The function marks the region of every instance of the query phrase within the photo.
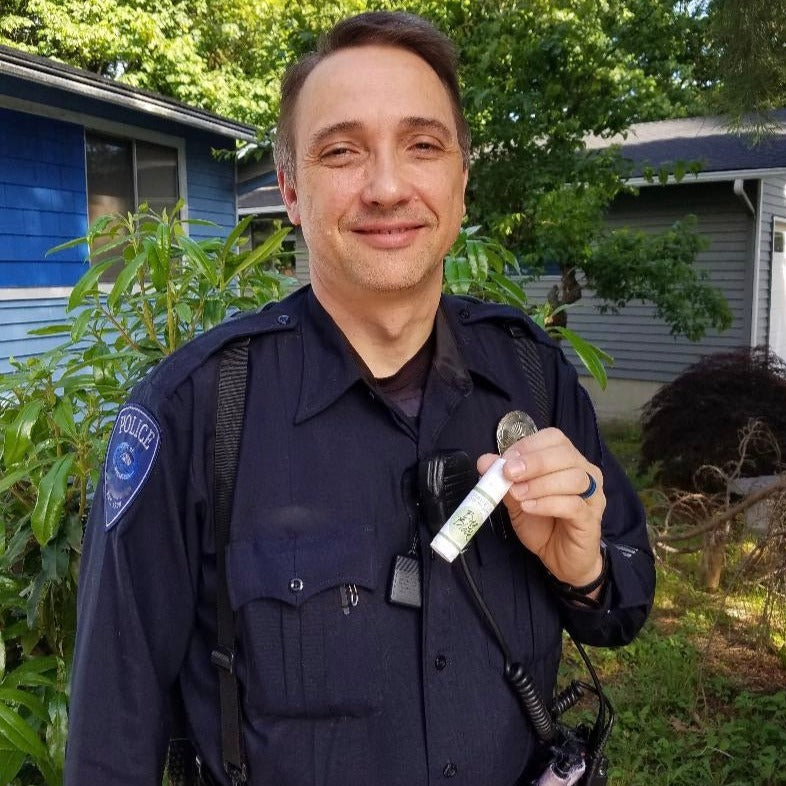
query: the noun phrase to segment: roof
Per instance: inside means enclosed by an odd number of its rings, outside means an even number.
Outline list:
[[[768,170],[786,170],[786,109],[773,113],[774,130],[756,143],[752,135],[729,130],[724,117],[698,117],[633,124],[627,132],[610,138],[590,137],[586,139],[587,149],[601,149],[613,144],[620,145],[622,156],[634,163],[634,179],[639,179],[648,164],[657,170],[660,166],[682,161],[687,163],[697,161],[702,164],[698,179],[731,179],[735,177],[766,174]]]
[[[257,137],[253,126],[226,118],[143,89],[128,86],[108,78],[49,59],[0,45],[0,75],[6,75],[141,112],[230,138],[251,141]]]

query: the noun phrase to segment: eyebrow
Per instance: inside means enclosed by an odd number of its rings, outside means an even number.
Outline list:
[[[328,125],[318,130],[309,138],[308,149],[318,147],[335,134],[352,133],[362,130],[364,124],[358,120],[347,120]],[[452,139],[454,135],[446,124],[435,118],[415,116],[407,116],[400,121],[399,126],[407,130],[430,130],[443,135],[448,139]]]

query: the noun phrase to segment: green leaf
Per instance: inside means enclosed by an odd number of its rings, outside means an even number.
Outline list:
[[[65,695],[61,693],[49,701],[49,722],[46,728],[46,740],[51,760],[56,763],[57,769],[62,769],[64,765],[64,755],[66,744],[68,725],[67,703]]]
[[[88,236],[83,236],[60,244],[47,250],[45,256],[51,255],[60,251],[76,247],[83,244],[87,244],[88,240]]]
[[[270,258],[274,253],[280,249],[281,242],[290,233],[290,228],[286,227],[278,230],[270,235],[264,242],[246,254],[239,256],[234,266],[230,264],[227,267],[226,279],[225,283],[229,283],[233,278],[245,272],[248,268],[257,263]]]
[[[34,535],[39,544],[43,546],[50,540],[58,528],[59,520],[65,501],[68,477],[75,457],[73,453],[69,453],[56,460],[39,485],[38,494],[31,520],[31,527]]]
[[[55,406],[53,413],[53,419],[56,425],[68,436],[72,438],[76,437],[76,425],[74,416],[73,405],[70,398],[65,397],[60,399]]]
[[[57,671],[58,665],[57,657],[52,656],[38,656],[24,661],[11,672],[6,675],[4,686],[16,687],[21,686],[36,686],[55,687],[55,682],[52,678],[45,676],[47,672]]]
[[[0,630],[0,681],[1,683],[5,674],[6,664],[6,654],[5,643],[3,639],[2,630]]]
[[[117,261],[113,259],[108,259],[98,264],[91,266],[87,272],[83,275],[75,285],[72,291],[67,304],[67,311],[71,311],[80,305],[88,293],[97,287],[97,283],[101,275]]]
[[[10,784],[20,771],[24,763],[26,758],[25,754],[15,750],[4,749],[0,748],[0,783],[5,784]]]
[[[221,300],[217,298],[205,299],[203,314],[203,326],[204,330],[208,330],[218,324],[224,319],[225,313],[225,307]]]
[[[525,309],[527,305],[527,295],[518,283],[503,274],[492,271],[489,274],[489,280],[494,284],[498,291],[499,295],[499,301]]]
[[[174,307],[177,314],[181,321],[187,324],[190,324],[193,317],[193,312],[189,305],[183,301],[178,301]]]
[[[239,240],[253,219],[254,215],[248,215],[241,220],[227,237],[222,247],[220,255],[223,260],[228,259]]]
[[[0,702],[7,704],[15,704],[26,707],[40,720],[46,722],[49,716],[47,709],[43,702],[32,693],[15,688],[0,686]]]
[[[581,337],[572,330],[560,326],[556,326],[548,331],[567,340],[583,364],[602,389],[606,388],[608,379],[605,364],[612,365],[614,360],[610,355]]]
[[[38,398],[30,401],[26,404],[5,431],[5,436],[3,446],[3,455],[6,467],[11,466],[25,457],[29,448],[32,444],[31,433],[38,419],[44,404],[43,399]]]
[[[47,753],[43,744],[31,727],[13,711],[0,703],[0,737],[11,743],[12,749],[33,757],[37,760],[43,761],[47,759]]]
[[[145,249],[138,254],[129,263],[128,261],[118,275],[107,299],[107,304],[111,311],[115,311],[120,298],[133,283],[141,266],[147,261],[148,254]]]
[[[47,325],[43,327],[31,329],[27,331],[27,335],[34,336],[43,336],[63,334],[69,333],[71,330],[71,324],[56,324],[52,325]]]
[[[75,343],[79,342],[83,337],[92,314],[91,309],[85,308],[77,315],[71,327],[71,341]]]
[[[488,258],[483,243],[479,240],[468,239],[466,242],[467,255],[473,279],[481,285],[485,281],[488,276],[489,269]]]
[[[193,263],[204,278],[214,287],[218,287],[218,274],[213,261],[211,261],[201,246],[190,238],[186,236],[182,236],[178,242],[184,254],[184,262],[187,260]]]

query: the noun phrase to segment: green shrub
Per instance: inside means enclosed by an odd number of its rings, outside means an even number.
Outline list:
[[[288,230],[275,231],[264,244],[250,251],[237,251],[250,219],[243,220],[226,239],[192,239],[176,205],[171,213],[156,214],[143,207],[137,214],[105,216],[92,225],[87,235],[55,249],[86,243],[92,264],[74,288],[67,305],[73,321],[39,330],[39,334],[63,335],[63,343],[42,355],[13,363],[13,372],[0,376],[0,503],[3,524],[0,537],[0,782],[61,784],[67,719],[67,682],[75,630],[75,598],[82,532],[116,409],[139,378],[159,360],[199,333],[217,324],[233,311],[249,309],[282,296],[295,282],[278,274],[273,263],[281,254],[281,243]],[[114,282],[103,285],[101,277],[109,268],[119,271]]]

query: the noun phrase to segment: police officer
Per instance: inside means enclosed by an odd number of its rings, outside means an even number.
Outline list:
[[[301,226],[310,251],[311,285],[272,307],[219,326],[162,362],[136,389],[118,416],[85,536],[66,772],[67,786],[158,786],[171,727],[169,695],[178,688],[184,704],[187,730],[212,781],[224,785],[217,675],[209,659],[216,640],[216,562],[213,523],[213,472],[218,357],[222,346],[240,336],[250,336],[247,393],[226,566],[235,625],[243,736],[250,784],[284,786],[381,786],[452,783],[470,786],[513,786],[533,753],[534,733],[502,675],[503,654],[478,614],[457,568],[432,554],[417,468],[440,452],[463,450],[482,473],[494,461],[496,424],[510,410],[536,411],[535,385],[517,362],[509,327],[516,324],[536,349],[546,392],[548,426],[508,448],[505,474],[513,482],[496,525],[483,527],[465,554],[468,565],[508,644],[545,698],[553,695],[563,627],[592,645],[619,645],[632,640],[653,602],[654,574],[642,510],[623,473],[600,439],[591,404],[559,349],[518,311],[441,295],[442,259],[460,230],[468,172],[469,136],[459,103],[453,48],[445,37],[420,18],[400,13],[365,13],[342,22],[284,77],[276,156],[279,182],[291,223]],[[387,593],[392,567],[402,554],[414,559],[421,577],[419,604],[399,604]]]

